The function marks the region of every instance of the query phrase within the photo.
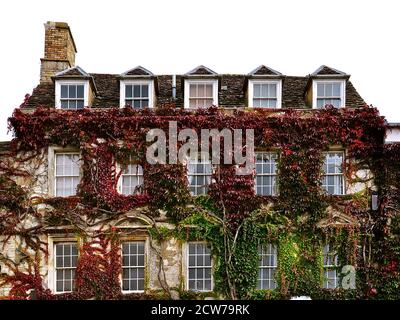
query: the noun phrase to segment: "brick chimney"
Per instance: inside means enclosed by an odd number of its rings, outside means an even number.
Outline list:
[[[41,59],[40,83],[52,83],[51,77],[55,75],[56,73],[74,66],[75,62],[76,46],[70,29],[67,23],[63,22],[53,22],[49,21],[44,24],[45,30],[45,35],[44,58]]]

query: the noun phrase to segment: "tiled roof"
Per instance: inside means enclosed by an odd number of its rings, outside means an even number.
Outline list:
[[[246,107],[246,88],[248,75],[228,74],[218,74],[219,86],[219,90],[218,94],[219,106],[224,107]],[[91,76],[97,89],[97,93],[93,103],[93,107],[101,108],[118,107],[120,90],[119,83],[121,76],[116,74],[98,74],[94,73],[89,75]],[[282,108],[311,108],[306,104],[305,93],[309,87],[310,81],[310,76],[301,77],[293,76],[282,76]],[[39,84],[34,90],[26,106],[28,107],[43,106],[54,107],[54,84]],[[157,88],[157,105],[162,105],[172,102],[172,75],[160,75],[154,76]],[[364,101],[353,86],[351,82],[347,79],[346,92],[346,106],[351,107],[359,107],[365,105]],[[176,98],[175,102],[177,107],[183,107],[184,95],[184,83],[183,78],[187,75],[176,75]]]
[[[90,75],[83,70],[83,69],[78,66],[74,66],[76,67],[73,67],[57,73],[55,75],[56,79],[58,77],[77,76],[86,77],[90,77]]]
[[[279,76],[283,75],[279,72],[271,68],[264,65],[261,65],[249,73],[250,76],[260,76],[264,75],[269,76]]]
[[[217,75],[217,73],[209,68],[202,65],[201,65],[191,70],[185,74],[186,76],[199,75]]]
[[[153,73],[143,67],[139,66],[136,67],[131,69],[127,71],[120,75],[123,76],[153,76]]]
[[[322,65],[315,71],[311,74],[312,76],[325,75],[332,75],[347,76],[347,74],[346,73],[336,69],[329,67],[325,65]]]

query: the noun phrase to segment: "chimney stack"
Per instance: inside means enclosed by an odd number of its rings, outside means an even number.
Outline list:
[[[41,59],[40,83],[52,83],[51,77],[55,75],[56,73],[75,66],[75,62],[76,46],[71,31],[67,23],[63,22],[51,22],[49,21],[44,24],[45,28],[45,35],[44,58]]]

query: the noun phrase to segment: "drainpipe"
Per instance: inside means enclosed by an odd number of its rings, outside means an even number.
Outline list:
[[[176,75],[172,75],[172,96],[173,100],[176,100]]]

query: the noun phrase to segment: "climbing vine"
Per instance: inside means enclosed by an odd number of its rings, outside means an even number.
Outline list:
[[[314,298],[398,298],[400,280],[398,262],[400,252],[399,229],[399,177],[400,149],[398,145],[384,146],[385,122],[376,109],[371,107],[338,109],[331,107],[319,110],[259,110],[227,112],[214,107],[193,111],[177,109],[172,105],[153,110],[134,110],[130,108],[99,110],[84,109],[75,111],[38,108],[30,114],[17,108],[9,121],[9,127],[15,135],[8,153],[2,156],[0,164],[0,234],[4,248],[12,237],[20,236],[21,250],[27,258],[20,264],[3,256],[1,259],[12,273],[3,277],[2,284],[11,286],[10,298],[27,298],[32,288],[37,299],[70,299],[171,298],[171,289],[178,290],[181,298],[199,298],[206,294],[185,291],[183,285],[179,288],[169,288],[165,280],[162,256],[156,245],[174,237],[180,241],[205,240],[211,244],[214,260],[214,295],[236,299],[260,299],[287,298],[294,295],[308,295]],[[235,176],[235,165],[219,165],[214,171],[208,195],[191,198],[187,185],[186,170],[183,164],[149,164],[146,160],[146,133],[153,128],[168,130],[169,121],[176,121],[178,129],[191,128],[198,132],[202,129],[254,129],[256,149],[278,151],[279,196],[257,196],[254,190],[254,174]],[[141,295],[122,295],[119,280],[121,259],[119,250],[120,232],[109,223],[132,211],[145,215],[154,222],[146,232],[159,260],[158,280],[163,290]],[[68,233],[82,240],[74,293],[54,296],[44,285],[39,266],[48,258],[48,246],[42,235],[51,234],[55,230]],[[80,149],[82,177],[75,196],[63,198],[32,195],[32,186],[38,183],[35,173],[46,161],[47,148],[54,145]],[[324,193],[321,184],[323,155],[332,145],[346,150],[344,169],[347,181],[375,185],[380,199],[379,210],[372,211],[369,204],[370,188],[345,196],[329,196]],[[336,246],[341,264],[353,264],[357,271],[357,288],[353,290],[323,290],[323,262],[322,246],[328,242]],[[268,243],[275,243],[278,249],[277,289],[273,290],[257,290],[258,264],[258,248]],[[127,197],[117,192],[117,183],[123,167],[132,159],[144,168],[144,183],[139,193]],[[348,219],[347,224],[336,224],[331,212],[342,212]],[[158,226],[156,220],[163,216],[172,227]],[[44,160],[32,170],[25,169],[36,159]],[[367,170],[374,177],[359,177],[358,172]],[[36,224],[28,226],[22,222],[33,217]]]

